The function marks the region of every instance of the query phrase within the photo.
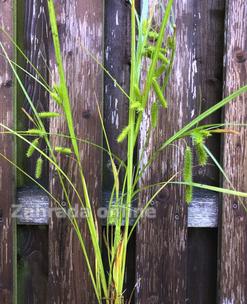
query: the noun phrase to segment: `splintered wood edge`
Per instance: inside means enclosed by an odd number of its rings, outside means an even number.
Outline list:
[[[13,208],[13,214],[16,210],[17,214],[16,216],[18,225],[48,225],[49,196],[42,190],[36,188],[28,187],[20,188],[17,192],[17,204]],[[218,226],[218,212],[219,196],[216,192],[208,191],[209,190],[194,189],[193,201],[191,203],[188,207],[188,227],[209,228],[213,228]],[[109,201],[110,193],[106,192],[103,195],[103,207],[107,206]],[[134,224],[135,218],[131,218],[130,224]],[[102,222],[103,226],[106,222],[103,217]]]

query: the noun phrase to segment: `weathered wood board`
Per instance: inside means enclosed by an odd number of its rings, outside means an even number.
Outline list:
[[[41,78],[35,70],[35,66],[46,82],[48,81],[48,19],[46,1],[42,0],[35,1],[33,0],[24,1],[20,0],[17,4],[17,12],[16,21],[18,25],[17,32],[17,43],[25,53],[30,62],[29,62],[18,52],[17,58],[18,64],[22,66],[27,72],[26,73],[18,69],[18,73],[22,80],[28,94],[38,111],[48,111],[48,98],[47,93],[28,73],[29,73],[41,80]],[[17,279],[18,303],[22,304],[35,303],[46,303],[47,296],[48,266],[48,227],[17,226],[17,245],[18,249],[17,270]],[[29,115],[33,114],[31,108],[20,87],[17,87],[17,130],[26,130],[35,127],[27,118],[21,108],[24,108]],[[35,153],[29,160],[25,155],[28,145],[19,140],[17,143],[17,163],[23,170],[34,177],[36,162],[39,153]],[[33,214],[37,211],[38,201],[37,194],[30,185],[17,193],[17,201],[24,199],[25,202],[29,201],[32,205],[25,209],[24,213],[28,214],[32,213],[37,220],[39,216]],[[23,175],[18,170],[17,174],[18,186],[26,186],[31,184],[30,179]],[[42,178],[39,182],[44,186],[48,186],[48,163],[44,162]],[[44,224],[40,219],[35,225]],[[41,143],[41,148],[44,149],[44,143]],[[46,205],[46,213],[48,210],[48,205]],[[48,197],[44,198],[48,203]],[[25,197],[30,197],[27,201]],[[29,221],[28,225],[33,225]],[[48,127],[48,122],[45,126]]]
[[[129,89],[130,57],[130,37],[129,33],[130,25],[130,8],[127,1],[111,0],[107,0],[105,3],[105,41],[104,45],[105,61],[105,67],[113,77],[127,93]],[[104,82],[104,116],[105,126],[110,146],[113,154],[118,156],[121,160],[126,160],[126,141],[119,145],[116,140],[122,129],[127,125],[128,115],[128,99],[127,99],[109,76],[105,73]],[[106,190],[111,191],[113,184],[112,173],[109,169],[109,159],[104,152],[103,188]]]
[[[14,201],[14,193],[15,185],[14,172],[13,168],[6,160],[1,157],[0,160],[0,193],[1,197],[0,204],[0,298],[2,304],[9,304],[13,303],[14,295],[14,282],[15,282],[13,273],[14,269],[14,256],[13,251],[14,247],[14,226],[15,224],[11,216],[11,206]],[[0,54],[0,120],[1,123],[11,128],[14,127],[13,85],[14,81],[11,69],[5,58],[4,59],[2,48]],[[13,35],[13,7],[14,1],[10,0],[0,2],[0,26],[11,35]],[[10,159],[12,159],[14,152],[14,139],[12,135],[0,134],[0,152]],[[14,54],[12,44],[3,32],[0,30],[0,41],[10,58],[13,59]],[[6,131],[2,127],[0,132]]]
[[[187,229],[187,209],[184,201],[183,190],[181,187],[166,187],[158,196],[152,206],[156,208],[156,218],[152,220],[143,218],[138,227],[137,236],[137,267],[136,273],[138,284],[136,295],[136,303],[181,303],[185,301],[186,293],[186,251]],[[176,16],[177,36],[177,55],[173,73],[169,86],[169,90],[166,95],[169,105],[168,110],[161,110],[158,128],[152,132],[144,159],[149,159],[153,152],[160,144],[162,139],[168,138],[170,136],[189,119],[191,106],[189,101],[192,96],[192,83],[187,77],[183,78],[182,75],[188,75],[191,66],[190,57],[192,46],[187,44],[191,24],[188,21],[184,24],[185,16],[191,16],[193,7],[190,3],[183,6],[183,2],[177,1],[174,6]],[[141,188],[151,184],[167,180],[182,167],[183,161],[183,146],[178,144],[178,147],[170,147],[165,151],[160,156],[144,174],[139,187]],[[141,128],[140,141],[140,150],[145,144],[145,140],[148,128],[148,118],[151,116],[149,110]],[[140,198],[140,206],[143,206],[148,200],[152,191],[142,191]],[[181,99],[186,104],[187,108],[182,110]],[[150,1],[150,6],[155,2]],[[159,21],[159,14],[156,20]],[[152,98],[149,99],[151,104]],[[180,291],[178,294],[176,290]]]
[[[17,290],[18,294],[18,304],[27,304],[40,303],[45,304],[47,303],[48,275],[48,226],[30,225],[18,226],[17,235],[18,240],[17,253],[18,286]]]
[[[24,30],[21,37],[17,37],[22,41],[26,56],[27,56],[30,62],[24,61],[24,67],[26,71],[34,76],[40,81],[48,83],[49,79],[49,70],[48,66],[49,62],[49,44],[49,18],[47,10],[47,3],[43,0],[29,0],[22,3],[24,14]],[[23,80],[26,90],[38,112],[46,112],[49,108],[49,99],[47,91],[34,79],[24,72]],[[18,122],[21,123],[23,130],[31,129],[35,127],[21,110],[22,106],[28,113],[32,115],[32,110],[28,101],[25,99],[18,103],[22,103],[18,105]],[[34,176],[36,161],[40,154],[36,153],[28,160],[22,153],[18,154],[24,159],[22,161],[25,167],[25,171],[32,176]],[[48,165],[47,161],[44,161],[43,173],[41,179],[39,181],[43,186],[48,187]],[[45,142],[41,140],[39,148],[45,151]],[[49,120],[45,120],[44,124],[47,130],[49,130]],[[27,145],[25,143],[22,147],[22,151],[27,149]],[[30,180],[26,178],[24,184],[30,184]]]
[[[192,203],[187,208],[184,202],[183,189],[173,186],[163,191],[151,205],[156,208],[157,218],[153,220],[144,219],[129,244],[125,296],[128,298],[136,282],[135,303],[156,304],[183,303],[202,304],[215,303],[218,292],[218,304],[244,304],[247,298],[247,235],[247,216],[238,198],[226,196],[220,197],[215,193],[196,189]],[[101,61],[124,89],[128,92],[130,64],[130,8],[127,0],[85,1],[56,0],[58,23],[66,72],[76,125],[76,133],[80,137],[102,145],[102,137],[96,102],[100,104],[113,153],[126,159],[126,143],[116,144],[116,138],[126,124],[128,113],[128,101],[106,74],[103,82],[103,72],[82,47],[87,49]],[[153,147],[157,147],[161,139],[171,135],[188,121],[221,99],[222,92],[226,95],[247,82],[247,5],[245,0],[218,0],[214,1],[174,0],[174,10],[177,27],[177,52],[172,79],[166,93],[170,109],[161,111],[159,129],[153,133],[145,157],[150,157]],[[18,174],[19,186],[25,186],[17,191],[17,203],[21,205],[22,214],[18,219],[17,238],[17,274],[18,304],[45,303],[96,303],[95,297],[76,235],[67,220],[48,216],[49,198],[45,193],[32,186],[26,187],[29,181]],[[54,63],[53,47],[49,35],[48,17],[45,0],[17,0],[17,41],[44,77],[52,84],[58,80]],[[14,289],[15,279],[13,272],[16,261],[13,252],[15,226],[10,216],[12,203],[15,198],[15,180],[12,168],[0,157],[0,302],[4,304],[14,303],[15,293]],[[225,135],[221,151],[219,137],[210,137],[206,144],[218,160],[224,152],[223,162],[226,172],[234,187],[241,191],[247,191],[246,171],[247,167],[246,129],[232,126],[240,135]],[[107,157],[103,157],[101,151],[86,144],[81,144],[80,149],[84,168],[94,207],[106,205],[112,183]],[[183,142],[174,147],[169,147],[144,175],[140,186],[164,180],[183,167]],[[13,127],[13,81],[11,71],[3,57],[0,57],[0,122]],[[28,76],[19,71],[28,93],[39,110],[48,110],[48,98],[44,90]],[[226,123],[233,122],[246,123],[246,93],[227,106],[223,116]],[[211,164],[203,168],[195,166],[194,181],[216,185],[220,183],[217,167]],[[0,1],[0,25],[13,35],[14,0]],[[51,191],[60,201],[64,201],[54,170],[47,167],[43,172],[42,184],[50,187]],[[20,110],[23,105],[28,112],[29,107],[22,93],[18,90],[17,129],[31,127]],[[75,162],[62,155],[59,162],[72,176],[72,180],[81,193]],[[17,161],[27,172],[33,174],[36,156],[28,163],[24,156],[26,147],[18,144]],[[0,152],[12,158],[14,149],[10,136],[0,135]],[[51,120],[50,131],[67,133],[67,129],[63,120]],[[0,40],[6,48],[9,56],[13,58],[13,47],[0,31]],[[17,61],[32,74],[36,75],[31,65],[18,55]],[[80,224],[89,249],[91,244],[85,222],[81,220]],[[218,111],[203,123],[220,122],[222,112]],[[146,121],[142,126],[142,133],[139,140],[139,148],[143,145],[147,127]],[[56,136],[51,138],[54,145],[63,145],[67,142]],[[140,203],[145,202],[151,192],[143,191],[140,197]],[[231,184],[224,180],[223,185],[231,189]],[[79,203],[71,191],[72,202]],[[217,281],[217,244],[218,248],[218,285]],[[47,64],[48,60],[52,72],[49,76]],[[51,100],[50,110],[57,109]],[[225,55],[224,50],[224,19],[225,23]]]
[[[219,304],[246,303],[247,295],[247,214],[242,205],[246,206],[246,199],[240,199],[236,197],[224,195],[222,199],[221,231],[220,236],[219,265]],[[247,12],[246,1],[242,0],[229,0],[227,3],[226,18],[225,65],[225,80],[224,95],[227,95],[241,86],[247,84]],[[233,187],[241,191],[247,191],[247,129],[231,125],[232,128],[240,133],[239,135],[228,134],[224,136],[224,151],[223,162],[225,171],[231,183],[224,180],[223,186],[230,188]],[[234,100],[226,107],[224,117],[226,123],[246,123],[247,119],[247,93]]]
[[[224,1],[175,1],[174,6],[175,20],[177,28],[177,48],[173,74],[167,91],[168,109],[161,114],[159,128],[151,137],[148,153],[150,155],[161,138],[167,138],[202,111],[221,99],[222,85],[222,57],[223,51]],[[143,221],[138,228],[137,241],[137,277],[140,281],[136,296],[136,303],[184,303],[186,299],[186,294],[192,294],[193,290],[187,291],[192,286],[187,284],[188,276],[194,275],[187,266],[187,248],[196,246],[191,238],[187,241],[187,221],[190,227],[200,225],[204,226],[202,218],[207,222],[207,213],[198,214],[203,208],[203,198],[191,204],[192,217],[188,216],[182,189],[168,186],[157,199],[154,205],[157,210],[157,217],[153,222]],[[146,174],[143,181],[143,185],[161,181],[159,179],[166,180],[183,167],[183,143],[179,142],[176,146],[167,149]],[[205,182],[218,185],[218,174],[213,166],[207,166],[203,168],[194,168],[194,179],[200,182]],[[219,158],[219,149],[218,138],[207,143],[214,154]],[[210,123],[219,122],[219,112],[211,118],[203,123]],[[144,126],[141,141],[145,138],[147,126]],[[217,215],[217,205],[213,204],[212,212]],[[148,195],[141,196],[141,201],[146,202]],[[209,261],[212,256],[212,249],[208,248]],[[212,226],[218,226],[216,217]],[[196,220],[193,224],[190,220]],[[205,209],[210,213],[209,209]]]
[[[87,51],[91,52],[99,61],[103,62],[103,2],[95,0],[89,1],[64,1],[55,1],[57,10],[59,32],[69,92],[72,103],[72,108],[76,134],[80,138],[89,140],[94,143],[101,145],[102,141],[101,126],[97,107],[97,102],[102,109],[103,89],[103,73],[101,68],[90,56]],[[70,224],[66,219],[59,219],[53,214],[49,224],[49,303],[95,303],[95,297],[93,288],[78,240]],[[93,209],[100,205],[101,191],[102,154],[100,150],[87,144],[80,144],[80,153],[83,168],[86,178]],[[59,161],[63,169],[67,172],[78,191],[82,195],[81,184],[75,161],[62,155]],[[93,250],[85,219],[78,218],[80,227],[88,252],[91,264],[94,264]],[[64,201],[55,170],[51,168],[50,177],[50,189],[52,193],[60,202]],[[51,120],[50,133],[66,133],[67,129],[63,118]],[[52,83],[58,81],[51,47],[50,58],[50,64],[52,72]],[[68,143],[63,139],[55,136],[51,138],[53,146],[63,146]],[[80,205],[74,193],[70,191],[70,197],[74,206]],[[51,100],[50,105],[50,111],[59,111]]]

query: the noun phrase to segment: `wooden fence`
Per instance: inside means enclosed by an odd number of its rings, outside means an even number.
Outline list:
[[[237,197],[222,196],[206,191],[197,191],[189,208],[185,204],[182,188],[170,187],[161,193],[153,205],[158,213],[155,220],[143,219],[131,241],[129,248],[126,282],[129,292],[136,286],[134,303],[147,304],[214,304],[247,304],[247,217]],[[23,211],[17,223],[11,218],[12,204],[20,204],[22,209],[38,207],[48,210],[49,199],[35,187],[1,157],[0,169],[0,304],[19,303],[50,303],[63,304],[96,303],[92,287],[84,266],[84,261],[72,229],[65,219],[48,218],[45,213],[38,217]],[[247,0],[175,0],[174,7],[177,30],[177,50],[174,68],[167,95],[170,107],[161,114],[159,126],[152,136],[147,152],[147,157],[159,142],[161,133],[164,139],[198,114],[247,81]],[[125,146],[116,144],[116,137],[127,121],[128,102],[101,69],[80,46],[84,45],[100,60],[105,62],[106,67],[124,88],[128,89],[130,65],[130,12],[128,1],[122,0],[57,0],[58,23],[66,72],[78,136],[101,144],[102,136],[95,98],[104,110],[104,118],[113,152],[125,158]],[[47,80],[57,78],[45,0],[0,0],[0,24],[10,35],[14,36],[29,58]],[[223,164],[226,172],[234,187],[242,191],[247,191],[247,134],[244,128],[235,128],[241,132],[239,136],[229,134],[221,138],[217,136],[208,140],[208,147]],[[5,60],[1,55],[0,60],[0,122],[22,130],[28,123],[20,108],[28,106]],[[105,197],[111,183],[105,159],[100,152],[87,145],[82,145],[83,163],[89,184],[90,192],[96,208]],[[179,146],[169,148],[158,160],[144,177],[142,183],[153,183],[165,178],[182,166],[182,155]],[[204,123],[229,122],[246,123],[247,117],[246,94],[231,103],[222,113],[218,112]],[[25,161],[23,144],[6,135],[0,135],[0,152],[14,160],[29,173],[33,172],[34,164]],[[41,87],[27,75],[19,71],[28,92],[39,109],[50,109],[48,97]],[[216,166],[194,169],[194,179],[199,182],[230,187],[229,183],[220,179]],[[31,73],[35,74],[32,66],[26,62],[1,31],[0,39],[10,56]],[[56,173],[46,167],[42,182],[57,197],[62,199],[60,190],[53,178]],[[64,132],[65,128],[63,122],[49,124],[50,132]],[[73,162],[62,157],[63,168],[73,173]],[[87,229],[83,220],[80,226],[87,240]],[[149,193],[144,193],[139,200],[139,206]],[[142,134],[138,142],[141,146],[143,139]]]

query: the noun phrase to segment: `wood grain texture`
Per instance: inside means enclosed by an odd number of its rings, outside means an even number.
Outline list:
[[[215,103],[221,97],[222,69],[224,6],[224,1],[190,1],[175,1],[174,7],[177,29],[177,48],[173,73],[166,95],[168,100],[168,110],[161,113],[159,128],[152,134],[146,158],[152,153],[152,148],[157,147],[160,140],[170,136],[188,121],[196,117],[199,113]],[[157,210],[157,219],[152,222],[145,220],[139,225],[137,240],[137,275],[140,282],[140,287],[137,293],[137,303],[184,303],[186,298],[186,276],[194,274],[186,272],[187,220],[190,226],[194,226],[191,221],[194,217],[188,218],[182,189],[168,186],[159,196],[154,204]],[[183,145],[181,141],[176,147],[169,147],[146,173],[142,182],[145,185],[167,179],[174,173],[182,169],[183,165]],[[196,181],[218,184],[218,176],[215,169],[211,166],[194,170],[194,177]],[[214,154],[219,155],[217,139],[208,143]],[[148,126],[146,120],[142,127],[142,132],[140,141],[142,147]],[[211,123],[220,121],[218,114],[204,122]],[[145,203],[149,194],[142,195],[141,201]],[[191,209],[195,211],[197,207],[195,202]],[[151,115],[147,112],[147,118]]]
[[[98,0],[86,1],[64,1],[56,1],[59,31],[65,70],[71,101],[76,134],[80,138],[86,139],[101,145],[102,138],[101,127],[96,103],[97,101],[102,109],[103,90],[103,74],[101,69],[93,59],[86,53],[85,48],[102,62],[103,58],[103,2]],[[79,244],[78,240],[72,228],[66,219],[59,219],[54,215],[50,221],[49,234],[49,303],[96,303],[93,289]],[[102,159],[101,151],[89,145],[80,144],[80,152],[93,209],[100,205],[101,191],[101,173]],[[80,181],[75,161],[62,155],[59,161],[62,167],[72,180],[78,191],[82,194]],[[80,219],[80,226],[88,251],[91,263],[93,266],[94,260],[90,238],[85,219]],[[51,169],[50,189],[54,196],[62,202],[64,201],[55,171]],[[50,126],[50,131],[66,133],[67,129],[63,119],[54,119]],[[53,58],[51,53],[52,82],[58,81]],[[66,141],[56,136],[52,137],[53,145],[66,145]],[[70,197],[74,206],[79,205],[78,200],[71,190]],[[50,106],[51,111],[58,111],[52,100]]]
[[[14,187],[15,183],[13,167],[5,160],[1,158],[0,161],[0,193],[1,197],[0,204],[0,298],[2,304],[9,304],[13,303],[13,286],[14,282],[13,271],[14,260],[13,251],[13,228],[14,223],[11,217],[11,204],[13,203],[14,195]],[[0,56],[0,122],[8,127],[13,128],[14,124],[13,117],[13,92],[12,94],[13,78],[11,68],[3,56]],[[13,5],[14,1],[9,0],[0,2],[0,26],[11,35],[13,35]],[[12,159],[14,150],[13,137],[2,134],[0,136],[0,151],[8,158]],[[9,57],[13,59],[13,49],[11,43],[5,35],[0,31],[0,40],[4,47]],[[1,49],[0,54],[4,54]]]
[[[130,8],[127,1],[113,0],[107,0],[105,3],[105,67],[128,94],[129,88],[130,58]],[[126,141],[121,144],[117,143],[117,138],[123,128],[127,125],[128,117],[128,100],[115,84],[113,80],[105,74],[104,83],[104,116],[105,126],[110,146],[114,154],[119,156],[121,159],[126,160]],[[113,179],[111,170],[109,170],[109,158],[105,154],[104,159],[103,186],[105,190],[111,191],[113,184]]]
[[[241,205],[240,199],[231,196],[223,196],[222,200],[221,231],[220,265],[219,282],[219,304],[246,303],[247,295],[247,266],[246,262],[247,242],[247,216],[246,212]],[[228,95],[236,89],[247,83],[247,3],[243,0],[238,1],[234,0],[227,1],[226,25],[225,58],[225,84],[224,95]],[[233,127],[240,132],[240,136],[229,135],[225,135],[224,140],[224,154],[223,161],[225,170],[234,187],[241,191],[247,191],[247,146],[247,133],[246,128],[241,128]],[[244,94],[228,105],[225,110],[225,122],[231,122],[246,123],[247,119],[247,110],[246,106],[247,98],[247,94]],[[227,181],[224,181],[224,187],[231,187]],[[246,205],[246,200],[241,201]]]
[[[18,232],[17,230],[18,240],[17,260],[18,266],[17,265],[18,272],[18,304],[40,304],[38,303],[47,304],[47,294],[48,262],[48,226],[38,226],[26,225],[24,226],[18,226]]]
[[[183,189],[179,187],[174,186],[170,187],[166,187],[158,196],[151,206],[156,208],[156,218],[151,220],[143,218],[138,227],[137,236],[137,278],[138,286],[136,294],[136,303],[158,304],[179,303],[184,303],[186,298],[186,253],[187,231],[187,209],[184,200]],[[193,108],[193,86],[192,61],[191,55],[192,51],[192,45],[188,43],[192,33],[193,17],[193,3],[190,1],[175,1],[174,8],[176,16],[177,34],[177,53],[174,67],[170,82],[169,88],[166,93],[169,106],[167,110],[161,109],[158,128],[152,133],[149,141],[147,150],[144,155],[144,163],[164,139],[174,134],[190,117],[190,113]],[[166,151],[162,151],[160,156],[144,174],[140,184],[140,188],[150,184],[167,180],[175,173],[182,169],[183,163],[183,146],[181,142],[177,147],[169,147]],[[140,142],[140,150],[143,147],[148,129],[148,123],[150,115],[150,109],[148,109],[141,127]],[[144,206],[151,194],[151,191],[142,191],[140,198],[140,206]],[[158,21],[160,17],[158,15],[156,20]],[[154,98],[150,97],[150,103]]]
[[[49,30],[48,19],[47,4],[45,0],[40,0],[36,1],[32,0],[28,0],[23,2],[24,12],[24,31],[22,37],[19,37],[19,40],[22,39],[23,46],[26,55],[31,62],[29,63],[25,61],[24,68],[31,74],[41,81],[42,80],[34,69],[33,66],[38,70],[40,74],[47,83],[49,79],[48,71],[49,55],[48,53],[49,49],[48,44]],[[37,81],[25,73],[23,76],[23,81],[28,94],[38,112],[46,112],[49,108],[49,100],[47,92]],[[31,115],[33,114],[30,106],[26,98],[21,105],[19,103],[18,114],[18,121],[24,129],[31,129],[35,127],[32,122],[31,123],[20,109],[20,105]],[[22,154],[25,171],[32,176],[34,176],[36,161],[39,156],[37,152],[29,160]],[[40,181],[44,187],[48,187],[48,165],[46,160],[44,164],[42,177]],[[45,143],[40,141],[40,148],[45,150]],[[48,120],[44,121],[47,131],[49,127]],[[24,144],[21,148],[25,151],[28,147]],[[31,182],[26,179],[25,185]]]
[[[193,86],[193,90],[196,97],[193,101],[195,107],[190,118],[194,118],[202,112],[222,99],[223,71],[224,34],[225,0],[218,0],[214,1],[206,0],[202,1],[193,1],[193,14],[192,35],[187,43],[192,44],[192,51],[191,55],[192,59],[192,72],[194,73]],[[196,167],[193,172],[194,180],[204,183],[215,185],[219,185],[219,171],[217,167],[213,165],[212,159],[210,159],[207,166],[201,167]],[[215,135],[206,140],[206,145],[217,159],[220,160],[220,136]],[[221,122],[221,112],[218,111],[204,120],[201,124],[211,124]],[[195,164],[197,160],[195,156]]]
[[[28,227],[17,226],[17,233],[18,255],[17,265],[18,269],[17,277],[18,295],[18,303],[46,303],[47,299],[48,263],[48,228],[43,228],[47,231],[32,226]],[[24,1],[18,1],[17,12],[17,25],[18,23],[17,38],[18,44],[24,51],[31,63],[28,63],[20,54],[17,58],[19,64],[31,74],[41,80],[32,66],[35,66],[44,79],[48,82],[48,19],[46,0],[40,0],[36,1],[32,0]],[[18,72],[23,82],[28,94],[37,110],[41,112],[48,110],[48,97],[46,92],[35,80],[25,73]],[[21,110],[22,106],[31,116],[33,114],[30,105],[19,88],[17,92],[18,97],[17,108],[17,128],[20,130],[26,130],[34,127]],[[34,177],[36,162],[39,153],[34,153],[31,159],[27,159],[25,153],[28,147],[24,142],[18,141],[17,150],[17,161],[24,171]],[[27,187],[17,194],[17,200],[22,200],[26,207],[24,213],[36,213],[36,224],[41,223],[38,216],[37,192],[33,191],[31,187]],[[48,187],[48,165],[46,161],[44,165],[42,178],[40,181],[44,186]],[[30,184],[30,180],[22,175],[18,171],[18,186],[26,186]],[[45,145],[41,142],[40,149],[44,149]],[[27,194],[29,195],[29,200],[25,199]],[[30,222],[25,222],[25,224],[33,224]],[[32,205],[25,205],[28,202]],[[46,198],[47,203],[49,198]]]
[[[129,94],[130,59],[130,2],[121,0],[105,0],[105,67],[111,74],[125,91]],[[129,101],[123,94],[110,77],[105,74],[104,83],[104,116],[105,126],[112,153],[125,161],[127,157],[127,140],[120,144],[117,141],[117,137],[128,122],[128,107]],[[135,237],[134,234],[128,246],[128,250],[126,270],[125,281],[125,299],[129,298],[135,284]],[[108,206],[111,191],[114,183],[111,167],[109,166],[110,162],[108,155],[104,154],[103,183],[103,205]],[[124,172],[120,172],[120,185],[123,182]],[[107,265],[107,259],[105,259],[105,265]],[[104,192],[108,190],[110,192]],[[103,247],[105,251],[107,249]]]

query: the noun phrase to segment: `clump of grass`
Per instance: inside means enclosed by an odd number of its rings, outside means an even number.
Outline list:
[[[113,80],[129,101],[129,110],[128,123],[117,138],[118,143],[127,140],[127,159],[125,163],[112,153],[99,109],[99,115],[107,148],[105,149],[94,144],[109,155],[114,182],[109,205],[109,215],[107,221],[107,232],[110,225],[114,225],[114,233],[111,240],[107,236],[105,240],[108,253],[109,272],[104,267],[98,233],[97,220],[94,215],[92,202],[88,192],[87,183],[84,173],[79,151],[79,141],[75,132],[73,116],[64,70],[57,27],[56,16],[53,0],[48,0],[48,7],[58,73],[59,82],[51,87],[43,80],[37,80],[50,95],[52,101],[56,103],[67,124],[68,134],[55,136],[62,136],[69,141],[69,145],[53,147],[43,121],[49,119],[60,119],[60,114],[53,112],[44,112],[38,113],[17,72],[18,65],[10,60],[2,44],[0,46],[32,110],[32,115],[28,114],[28,118],[34,123],[35,128],[17,132],[1,124],[0,125],[6,130],[29,144],[26,155],[29,159],[35,151],[40,154],[36,164],[35,179],[41,178],[43,159],[47,160],[54,166],[58,173],[58,178],[70,212],[69,220],[73,226],[82,250],[98,303],[102,303],[103,299],[108,304],[121,304],[124,300],[123,284],[125,275],[127,246],[131,235],[146,209],[164,187],[170,183],[185,184],[186,203],[191,202],[193,187],[199,187],[225,193],[247,197],[246,193],[205,185],[200,185],[193,182],[193,175],[192,150],[186,143],[187,138],[191,139],[200,165],[206,165],[209,152],[205,145],[206,139],[218,130],[223,130],[221,125],[198,126],[198,123],[228,103],[242,93],[247,91],[247,85],[241,88],[197,117],[169,138],[165,140],[141,169],[142,153],[136,166],[134,156],[141,125],[151,92],[153,92],[156,98],[151,107],[150,127],[154,130],[157,126],[159,109],[169,107],[169,102],[163,93],[168,84],[175,56],[176,42],[176,28],[170,17],[173,1],[168,0],[167,5],[163,12],[163,16],[158,30],[152,26],[154,15],[154,7],[150,9],[147,0],[143,2],[142,11],[139,18],[135,8],[135,1],[131,0],[131,63],[130,86],[129,92],[125,92],[103,66],[100,62],[103,69]],[[181,139],[185,142],[184,165],[183,172],[184,182],[175,182],[178,172],[168,180],[159,184],[149,186],[158,188],[146,204],[131,229],[129,229],[130,213],[133,199],[142,189],[137,188],[138,183],[144,172],[152,163],[159,153],[171,144]],[[68,186],[73,190],[81,205],[89,210],[88,216],[86,219],[91,239],[95,263],[94,268],[90,263],[87,249],[77,220],[73,215],[73,205],[69,195]],[[78,166],[83,198],[79,195],[79,191],[74,186],[68,173],[63,171],[59,164],[57,155],[62,153],[68,156],[72,155]],[[143,71],[143,61],[148,62],[144,83],[140,87],[140,78]],[[40,138],[45,142],[49,156],[39,148]],[[121,170],[124,171],[123,185],[120,187],[119,176]],[[118,216],[113,216],[114,208],[118,208]],[[31,180],[43,188],[36,180],[29,176]],[[55,202],[60,205],[58,201],[48,192]],[[122,230],[122,221],[125,217],[125,223]],[[33,141],[26,138],[30,136],[34,137]],[[21,54],[28,60],[21,50]],[[11,164],[15,165],[12,161],[8,160]],[[151,134],[148,132],[147,137]]]

